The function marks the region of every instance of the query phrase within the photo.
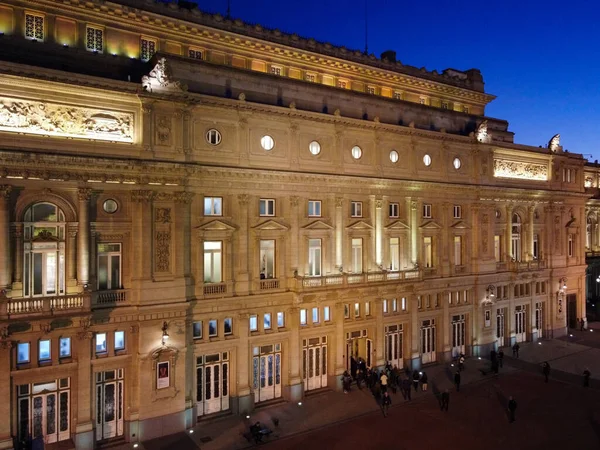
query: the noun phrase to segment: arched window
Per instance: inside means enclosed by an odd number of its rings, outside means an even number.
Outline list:
[[[521,217],[516,212],[512,217],[512,229],[511,252],[512,258],[516,261],[521,261]]]
[[[40,202],[29,207],[25,213],[23,222],[24,230],[24,268],[23,291],[24,297],[29,297],[63,295],[65,291],[65,231],[66,223],[64,213],[55,204]]]

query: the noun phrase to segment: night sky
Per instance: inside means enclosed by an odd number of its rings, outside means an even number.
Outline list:
[[[581,153],[590,160],[600,159],[600,149],[595,140],[600,130],[600,5],[595,1],[521,0],[481,1],[435,0],[368,0],[368,50],[378,56],[387,49],[395,50],[401,63],[431,70],[479,68],[483,73],[486,92],[498,96],[486,109],[486,115],[507,120],[517,143],[537,146],[546,145],[553,134],[560,133],[563,147],[572,152]],[[353,49],[365,50],[365,0],[231,0],[231,16],[250,22]],[[203,11],[226,13],[228,0],[197,0]]]

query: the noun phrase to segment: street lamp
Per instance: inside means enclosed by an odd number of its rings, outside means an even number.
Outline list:
[[[495,297],[495,286],[491,284],[486,288],[487,295],[486,299],[490,299]]]
[[[166,321],[163,323],[162,330],[162,345],[164,346],[169,338],[168,329],[168,325]]]

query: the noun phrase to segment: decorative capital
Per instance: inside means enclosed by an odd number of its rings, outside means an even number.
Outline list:
[[[78,199],[82,201],[89,201],[92,195],[92,189],[88,188],[82,188],[78,189]]]
[[[290,196],[289,201],[290,199],[290,205],[294,207],[297,207],[299,203],[300,198],[297,196]]]
[[[379,199],[376,199],[375,201],[375,205],[376,209],[382,209],[383,205],[383,200]]]
[[[46,334],[50,333],[52,330],[52,324],[48,322],[43,322],[45,323],[40,323],[39,326],[40,331]]]
[[[93,332],[89,331],[81,331],[76,333],[76,336],[79,341],[87,340],[92,339],[93,335]]]
[[[181,191],[180,192],[176,192],[173,194],[173,198],[175,202],[180,203],[189,204],[193,201],[194,195],[195,194],[191,192]]]
[[[415,201],[411,201],[411,209],[412,211],[416,211],[417,209],[417,202]]]
[[[155,211],[155,222],[162,223],[170,223],[171,221],[171,208],[156,208]]]
[[[154,192],[149,190],[137,190],[131,192],[131,198],[132,202],[149,202],[153,200],[154,196]]]
[[[341,208],[343,206],[343,202],[344,198],[342,197],[336,197],[335,200],[336,207]]]
[[[0,198],[2,198],[6,199],[9,197],[12,190],[12,186],[8,185],[0,185]]]
[[[238,194],[237,198],[240,205],[241,206],[245,206],[248,204],[249,200],[249,195],[247,194]]]
[[[139,331],[139,325],[133,325],[131,326],[130,327],[130,333],[133,334],[137,334]]]

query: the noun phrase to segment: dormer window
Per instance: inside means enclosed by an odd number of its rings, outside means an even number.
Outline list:
[[[271,66],[271,74],[279,76],[283,75],[283,68],[279,66]]]
[[[103,52],[104,38],[103,36],[104,30],[101,28],[93,26],[87,26],[86,31],[86,48],[88,51],[99,52]]]
[[[204,60],[204,52],[202,51],[203,50],[190,48],[188,53],[190,58],[198,60]]]
[[[44,39],[44,17],[41,15],[30,13],[25,13],[25,37],[32,40],[43,41]]]

